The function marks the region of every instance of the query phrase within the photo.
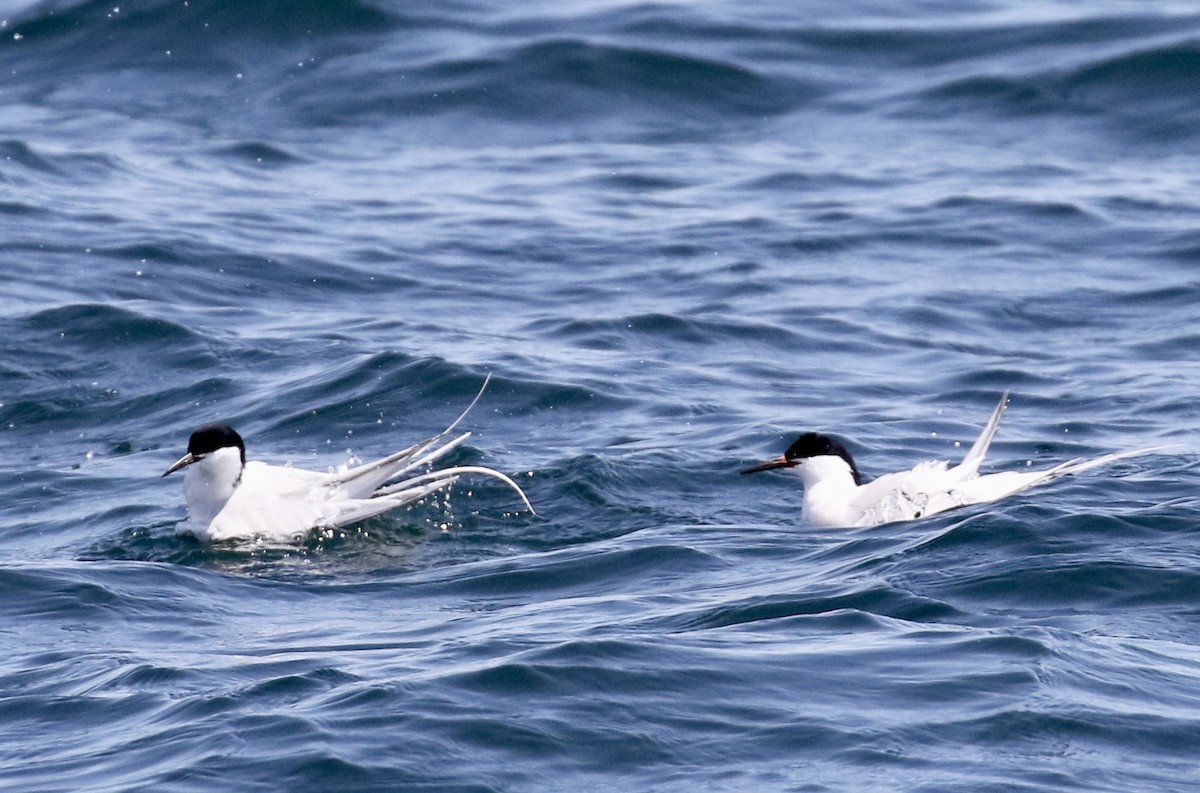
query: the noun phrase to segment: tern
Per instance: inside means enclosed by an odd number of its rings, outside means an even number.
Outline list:
[[[183,485],[189,516],[176,527],[177,534],[207,541],[249,538],[294,542],[315,528],[335,528],[353,524],[412,502],[452,484],[462,475],[473,474],[496,478],[514,489],[531,515],[535,513],[526,495],[508,475],[483,466],[458,466],[418,473],[466,441],[472,433],[451,434],[486,390],[487,381],[467,409],[443,432],[381,459],[344,470],[325,473],[246,460],[244,439],[231,427],[224,424],[204,424],[190,435],[187,452],[168,468],[163,477],[186,467]]]
[[[979,468],[997,431],[1010,396],[1005,392],[982,433],[959,464],[952,467],[945,461],[921,462],[909,470],[885,474],[871,481],[865,481],[849,451],[832,436],[811,432],[802,434],[781,456],[741,471],[745,474],[790,467],[796,471],[804,487],[803,513],[808,522],[817,528],[861,527],[918,519],[963,506],[990,503],[1059,477],[1078,473],[1119,460],[1156,451],[1166,447],[1158,446],[1108,454],[1090,459],[1075,459],[1040,471],[1009,471],[980,475]]]

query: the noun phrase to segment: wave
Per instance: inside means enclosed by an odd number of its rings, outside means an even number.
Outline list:
[[[786,114],[806,102],[817,92],[811,86],[766,75],[740,63],[666,49],[622,46],[600,41],[560,38],[517,44],[500,41],[483,54],[461,59],[451,52],[425,63],[397,63],[381,69],[375,63],[338,63],[307,81],[286,87],[280,95],[305,125],[341,126],[425,118],[453,120],[467,115],[499,124],[551,128],[566,125],[595,132],[632,125],[650,131],[672,129],[672,135],[707,135],[745,120]]]
[[[106,107],[115,101],[130,115],[185,118],[230,135],[264,124],[333,127],[427,120],[451,135],[462,131],[454,121],[464,113],[494,123],[552,127],[588,121],[599,128],[630,124],[652,132],[683,127],[692,136],[794,111],[823,93],[818,81],[785,76],[706,46],[703,38],[666,45],[658,39],[616,43],[631,37],[600,29],[583,38],[548,29],[534,34],[493,20],[473,23],[471,44],[464,44],[462,9],[443,9],[439,15],[415,16],[349,0],[292,4],[262,0],[234,8],[214,2],[159,2],[114,10],[113,4],[96,2],[39,9],[9,23],[21,45],[0,49],[0,63],[32,76],[18,91],[29,104],[69,107]],[[251,140],[225,150],[233,156],[277,166],[291,162],[272,145],[262,152]]]
[[[1195,136],[1200,112],[1200,100],[1193,89],[1200,76],[1200,46],[1191,41],[1156,45],[1144,48],[1134,40],[1125,51],[1066,67],[1023,70],[1013,67],[951,79],[920,93],[910,110],[919,114],[944,114],[947,110],[979,109],[1015,119],[1053,115],[1082,120],[1095,120],[1131,137],[1165,143]]]
[[[91,0],[87,2],[42,2],[8,20],[8,27],[23,44],[35,46],[54,44],[66,50],[82,42],[102,39],[112,46],[84,48],[74,54],[112,65],[153,47],[152,53],[164,53],[169,50],[185,58],[207,49],[218,49],[232,41],[277,45],[354,33],[385,32],[403,20],[369,2],[354,0],[253,0],[233,6],[213,0],[191,0],[186,4],[164,0],[120,4]]]
[[[106,108],[117,102],[131,116],[181,119],[239,142],[215,147],[215,155],[233,163],[270,168],[291,166],[299,155],[262,137],[262,129],[389,127],[406,136],[475,142],[528,141],[532,134],[555,140],[623,134],[650,141],[707,139],[741,132],[812,108],[853,117],[881,113],[942,118],[983,112],[1016,120],[1047,116],[1100,121],[1120,134],[1167,142],[1193,136],[1200,105],[1190,87],[1200,75],[1200,48],[1186,35],[1193,18],[1105,17],[1016,25],[929,26],[922,28],[769,24],[767,20],[710,18],[692,11],[640,6],[549,18],[511,17],[457,4],[419,12],[347,0],[293,4],[260,0],[235,8],[206,0],[183,5],[164,0],[115,9],[110,3],[40,5],[9,22],[19,40],[0,48],[0,65],[29,77],[12,91],[35,107]]]

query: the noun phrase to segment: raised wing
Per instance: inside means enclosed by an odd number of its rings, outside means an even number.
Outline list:
[[[470,437],[470,433],[464,433],[456,437],[446,440],[479,401],[490,382],[490,372],[475,398],[459,416],[440,433],[383,458],[344,471],[326,475],[326,480],[323,484],[332,491],[337,490],[346,498],[369,498],[384,484],[410,471],[435,462],[463,443]]]
[[[965,481],[977,476],[980,467],[998,430],[1001,419],[1006,409],[1009,399],[1009,392],[1005,391],[983,431],[966,455],[961,463],[953,469],[960,481]]]

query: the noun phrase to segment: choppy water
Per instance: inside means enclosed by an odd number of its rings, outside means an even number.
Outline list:
[[[22,791],[747,790],[1192,791],[1200,774],[1200,535],[1197,530],[1200,309],[1200,14],[1188,3],[812,3],[450,3],[134,1],[83,2],[0,2],[0,610],[0,788]],[[251,456],[322,468],[385,453],[442,428],[491,372],[494,378],[460,458],[519,474],[541,516],[523,516],[503,485],[478,481],[434,502],[289,548],[198,544],[173,535],[184,508],[178,480],[157,478],[201,421],[230,420],[247,436]],[[987,507],[867,530],[816,531],[798,522],[799,487],[785,476],[737,477],[739,467],[779,453],[797,430],[822,429],[845,437],[868,475],[963,451],[1005,388],[1015,394],[990,465],[1008,468],[1169,441],[1180,447]]]

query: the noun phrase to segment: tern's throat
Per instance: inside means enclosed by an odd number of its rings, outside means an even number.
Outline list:
[[[240,451],[232,446],[209,453],[201,460],[189,466],[184,479],[184,490],[191,523],[209,524],[230,499],[241,480],[243,468]]]
[[[852,469],[840,456],[821,456],[808,458],[795,467],[804,485],[804,514],[807,521],[817,527],[853,526],[857,519],[852,506],[859,488]]]

